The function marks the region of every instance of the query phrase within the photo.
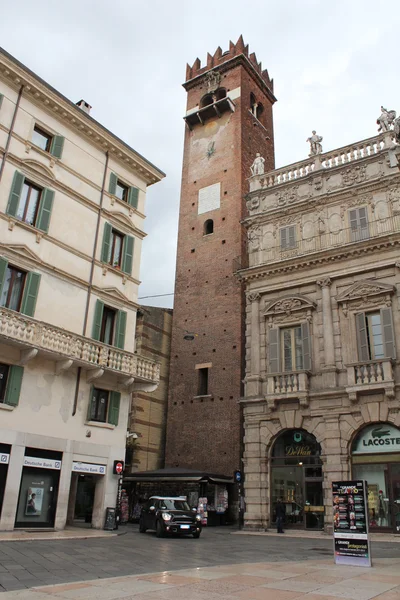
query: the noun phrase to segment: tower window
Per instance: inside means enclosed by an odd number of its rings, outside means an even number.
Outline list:
[[[200,103],[200,107],[203,108],[209,105],[213,104],[214,100],[212,95],[211,94],[207,94],[202,98]]]
[[[215,95],[217,100],[220,100],[226,97],[227,95],[226,89],[224,88],[220,88],[216,91]]]
[[[259,120],[263,112],[263,105],[257,101],[255,96],[252,92],[250,95],[250,110],[253,115]]]
[[[209,219],[205,221],[204,226],[204,231],[203,235],[209,235],[213,233],[214,231],[214,223],[212,219]]]
[[[198,369],[198,378],[199,376],[198,385],[198,394],[199,396],[203,396],[208,395],[208,373],[209,369],[207,368],[200,368],[202,369]]]

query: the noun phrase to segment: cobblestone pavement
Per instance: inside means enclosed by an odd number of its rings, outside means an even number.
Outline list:
[[[293,538],[284,536],[267,536],[233,535],[231,528],[213,528],[205,529],[200,539],[186,538],[156,538],[154,533],[139,534],[137,526],[128,526],[124,535],[107,538],[43,541],[0,542],[0,591],[15,590],[40,586],[122,576],[150,574],[158,572],[226,565],[267,562],[329,560],[332,564],[332,541],[328,539]],[[372,542],[372,554],[374,558],[399,559],[398,570],[400,575],[400,543]],[[43,600],[39,595],[34,600]],[[96,599],[102,598],[97,594]]]

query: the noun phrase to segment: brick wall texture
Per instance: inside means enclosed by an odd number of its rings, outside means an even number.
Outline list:
[[[247,192],[251,165],[258,151],[265,159],[265,172],[274,168],[272,105],[273,100],[247,58],[242,54],[222,69],[220,86],[230,91],[240,88],[240,96],[234,99],[235,110],[194,126],[191,131],[186,125],[181,192],[174,310],[172,334],[170,383],[169,390],[166,447],[166,466],[177,466],[230,475],[240,466],[241,422],[239,400],[243,394],[242,383],[244,376],[244,298],[243,289],[235,274],[236,269],[246,265],[246,237],[240,222],[247,214],[244,196]],[[221,182],[221,204],[219,209],[198,215],[198,193],[200,189]],[[198,105],[208,90],[203,76],[209,70],[205,69],[196,83],[186,84],[188,110]],[[203,363],[212,363],[209,372],[209,395],[198,397],[198,371],[195,366]],[[259,121],[250,111],[250,93],[264,106]],[[208,218],[214,220],[214,234],[204,236],[204,223]],[[215,153],[208,159],[207,154],[208,143],[215,142]],[[197,333],[193,341],[184,340],[185,331]]]

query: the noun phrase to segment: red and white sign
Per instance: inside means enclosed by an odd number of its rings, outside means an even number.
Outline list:
[[[117,474],[118,474],[122,473],[123,469],[123,464],[121,462],[117,462],[115,466],[115,470]]]

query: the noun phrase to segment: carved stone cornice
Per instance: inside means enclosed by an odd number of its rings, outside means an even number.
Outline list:
[[[85,136],[95,145],[104,151],[108,151],[115,160],[120,162],[128,169],[136,173],[150,185],[161,180],[166,175],[155,166],[104,127],[89,115],[37,76],[5,51],[0,50],[0,76],[14,89],[19,89],[24,85],[23,96],[32,102],[39,105],[48,113],[52,114],[57,120],[62,121],[70,128],[76,130],[79,136]]]
[[[394,293],[395,289],[393,285],[383,283],[372,280],[363,280],[353,284],[343,293],[337,297],[337,302],[342,305],[344,314],[347,315],[349,309],[354,310],[363,310],[384,305],[391,306],[391,297]]]

